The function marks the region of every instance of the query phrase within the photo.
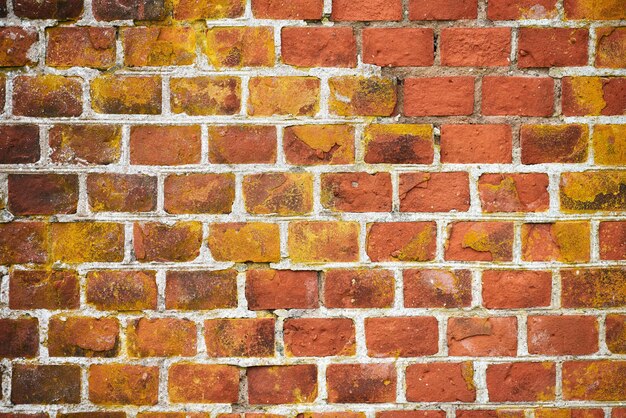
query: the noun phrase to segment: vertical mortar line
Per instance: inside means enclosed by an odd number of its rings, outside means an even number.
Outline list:
[[[562,391],[562,374],[563,360],[557,360],[559,359],[555,360],[556,379],[555,390],[555,401],[561,401],[563,400]]]
[[[324,211],[323,207],[321,203],[321,174],[318,170],[313,173],[313,215],[318,216]]]
[[[171,110],[170,97],[170,75],[161,75],[162,89],[161,106],[162,104],[161,115],[163,116],[167,116],[172,114]]]
[[[589,222],[590,224],[590,262],[600,262],[600,252],[599,231],[600,221],[592,218]]]
[[[120,146],[121,148],[121,152],[119,164],[123,166],[127,166],[130,165],[130,137],[131,127],[128,125],[121,125],[121,142]]]
[[[328,15],[332,13],[332,0],[323,0],[323,13],[326,15]]]
[[[474,308],[479,308],[483,305],[482,294],[482,278],[483,270],[476,269],[471,271],[472,276],[471,289],[472,294],[471,307]]]
[[[518,70],[517,61],[517,55],[519,39],[519,27],[516,26],[511,28],[511,42],[510,59],[509,57],[510,63],[510,69],[514,71]]]
[[[356,343],[356,347],[355,360],[361,359],[368,356],[367,345],[365,333],[365,327],[364,318],[362,314],[357,314],[354,318],[355,331]]]
[[[358,164],[363,164],[365,156],[365,135],[366,125],[364,124],[358,123],[354,125],[354,139],[355,161]]]
[[[250,93],[250,81],[251,77],[247,75],[240,76],[241,84],[241,103],[240,116],[246,117],[249,111],[248,106],[249,97]]]
[[[435,261],[440,262],[445,262],[445,246],[447,238],[447,231],[448,221],[441,219],[436,220],[437,229],[436,250],[436,254]]]
[[[80,393],[81,397],[81,404],[84,402],[89,402],[89,375],[88,371],[89,369],[89,365],[81,365],[80,376],[81,374],[81,389]]]
[[[164,188],[165,178],[166,174],[162,172],[157,172],[157,198],[156,213],[162,216],[166,215],[164,207],[165,201],[165,193]]]
[[[522,153],[521,144],[521,133],[523,124],[520,122],[515,122],[511,124],[512,134],[512,165],[521,165],[521,157]]]
[[[205,320],[202,318],[198,318],[196,321],[197,332],[196,335],[197,340],[196,348],[197,356],[203,357],[207,357],[207,351],[206,344],[204,336],[205,332]]]
[[[239,271],[236,276],[237,292],[237,309],[240,310],[244,310],[244,311],[248,309],[248,305],[246,297],[246,271]]]
[[[475,76],[475,84],[474,91],[475,95],[474,102],[474,109],[473,116],[480,116],[482,111],[482,94],[483,76]]]
[[[400,212],[400,208],[399,185],[399,174],[397,170],[392,169],[390,173],[391,177],[392,193],[392,212],[396,213]]]
[[[441,156],[441,138],[442,124],[434,124],[433,127],[433,134],[432,138],[433,146],[433,159],[432,166],[434,167],[442,165]]]
[[[596,26],[592,24],[589,26],[588,49],[588,66],[594,67],[597,50],[596,43],[597,45],[597,39]]]
[[[208,145],[209,138],[208,127],[205,123],[200,125],[201,131],[201,158],[200,165],[209,165],[209,143]]]
[[[122,39],[123,27],[116,28],[115,45],[115,62],[117,67],[123,68],[124,64],[124,59],[123,44]]]
[[[407,365],[405,361],[396,361],[395,364],[397,378],[396,395],[396,403],[407,403],[406,394],[406,369]]]
[[[284,328],[285,316],[281,315],[276,315],[275,320],[275,327],[274,331],[275,339],[275,346],[276,358],[284,361],[285,357],[285,349],[284,332]]]
[[[358,221],[359,225],[359,235],[358,239],[359,251],[359,262],[363,263],[367,263],[371,262],[371,261],[367,253],[367,241],[368,221],[362,219]]]
[[[518,336],[517,334],[518,339],[517,356],[522,357],[528,355],[527,332],[527,312],[521,312],[516,315],[518,324]]]
[[[156,271],[157,300],[157,312],[163,313],[166,309],[165,303],[166,291],[166,271],[161,269]]]
[[[588,126],[589,134],[589,140],[587,145],[588,153],[588,157],[587,162],[590,166],[594,166],[595,164],[595,159],[594,138],[595,126],[591,120],[590,120],[587,125]]]
[[[552,270],[552,282],[551,305],[551,309],[561,309],[561,286],[562,288],[561,280],[560,271],[556,268]]]
[[[124,223],[124,252],[123,263],[126,264],[131,263],[134,259],[134,223],[131,221]]]
[[[468,172],[469,186],[470,202],[470,206],[468,212],[473,214],[482,215],[481,211],[481,207],[480,196],[478,188],[478,181],[482,173],[479,168],[472,167],[467,170]]]
[[[158,396],[159,404],[163,405],[167,405],[169,403],[168,386],[168,365],[165,361],[161,361],[158,363],[159,371],[159,375]]]
[[[284,135],[285,125],[276,125],[276,140],[277,138],[276,147],[277,147],[276,154],[276,166],[282,166],[286,165],[286,158],[284,150]]]
[[[395,309],[400,310],[404,309],[404,291],[403,270],[400,268],[394,268],[393,270],[395,285],[394,305],[393,305]]]
[[[243,197],[243,180],[244,174],[238,171],[235,175],[235,198],[233,204],[231,214],[237,216],[245,216],[246,214],[245,203]]]
[[[316,77],[320,80],[319,110],[315,118],[330,118],[329,105],[329,101],[331,96],[330,87],[330,77],[326,75],[320,74]]]
[[[557,216],[560,214],[559,210],[560,202],[559,194],[560,188],[559,186],[561,173],[556,171],[554,172],[548,171],[549,181],[548,189],[549,195],[549,210],[547,214]]]
[[[606,322],[607,314],[603,312],[596,317],[598,328],[599,344],[598,348],[599,348],[598,354],[603,355],[610,356],[611,354],[607,344],[606,335]]]
[[[449,315],[437,315],[438,329],[438,356],[444,357],[448,356],[448,348],[447,337],[448,321],[450,317]]]
[[[13,92],[13,83],[15,78],[15,74],[7,73],[5,81],[5,103],[4,116],[7,121],[13,119],[13,102],[12,98]],[[9,0],[8,4],[12,4]]]
[[[50,164],[50,158],[51,150],[49,144],[49,132],[51,128],[51,125],[40,124],[39,127],[39,135],[40,155],[40,159],[37,164],[47,165]]]
[[[84,173],[80,173],[77,175],[78,179],[78,201],[76,215],[79,216],[89,216],[91,213],[90,207],[88,199],[87,178],[88,174]]]
[[[199,253],[197,260],[204,263],[209,264],[214,264],[215,261],[208,245],[210,229],[210,225],[208,221],[204,222],[203,220],[202,225],[202,240]]]
[[[486,362],[481,360],[474,360],[474,383],[476,390],[476,403],[481,404],[485,404],[489,401],[486,376],[487,366],[488,366]]]
[[[288,244],[288,229],[289,221],[284,221],[282,222],[278,222],[279,230],[279,238],[280,254],[282,259],[288,259],[289,255]]]
[[[523,221],[519,220],[515,220],[513,223],[513,230],[514,234],[513,239],[513,260],[516,264],[520,264],[522,261],[522,229]]]

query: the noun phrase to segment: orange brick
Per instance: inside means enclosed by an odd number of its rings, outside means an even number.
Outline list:
[[[436,246],[436,224],[433,222],[386,222],[384,223],[373,223],[367,225],[367,233],[366,250],[369,257],[372,261],[426,261],[433,260],[435,256]]]
[[[50,228],[50,238],[51,242],[50,255],[50,260],[68,263],[97,262],[119,262],[123,260],[124,252],[124,225],[116,223],[92,222],[76,222],[74,223],[51,223]]]
[[[366,127],[363,140],[365,148],[364,162],[371,164],[429,164],[433,162],[434,147],[433,140],[433,129],[432,125],[386,124],[373,124]]]
[[[5,264],[40,263],[44,263],[48,258],[48,248],[47,225],[41,222],[12,222],[12,223],[0,223],[0,263]]]
[[[563,399],[570,400],[605,401],[624,401],[626,396],[623,390],[623,377],[626,370],[626,362],[622,361],[572,361],[563,363]]]
[[[554,110],[554,80],[547,77],[520,77],[488,76],[483,78],[483,91],[482,114],[487,115],[501,116],[510,115],[547,117],[552,115]]]
[[[29,54],[30,50],[38,40],[36,29],[16,27],[5,27],[0,29],[0,67],[14,67],[32,65],[36,64],[36,59]]]
[[[101,271],[92,271],[87,274],[87,284],[86,288],[87,302],[93,305],[100,310],[115,310],[122,311],[145,310],[156,309],[157,301],[157,291],[156,276],[154,271],[111,271],[103,270]]]
[[[489,394],[489,399],[494,402],[526,402],[549,401],[555,399],[556,372],[554,363],[544,362],[518,362],[514,363],[491,364],[487,367],[487,386]]]
[[[80,303],[79,288],[79,282],[77,272],[70,270],[17,270],[15,269],[10,272],[9,285],[9,308],[14,309],[47,309],[51,310],[60,309],[74,309],[78,308]]]
[[[596,60],[595,64],[597,67],[620,68],[624,68],[626,65],[626,41],[626,27],[603,27],[596,29]]]
[[[313,178],[311,174],[305,173],[262,173],[262,174],[245,175],[243,182],[244,203],[247,211],[253,214],[276,214],[284,216],[302,215],[309,213],[313,210]]]
[[[182,20],[220,19],[241,17],[244,13],[245,9],[245,0],[203,0],[199,1],[185,0],[175,0],[173,3],[173,14],[175,19]]]
[[[511,28],[444,28],[441,32],[441,64],[445,66],[480,67],[508,66],[510,62],[511,38]]]
[[[356,172],[352,173],[325,173],[321,175],[321,202],[324,207],[339,212],[390,212],[392,205],[392,194],[391,177],[389,173],[380,172],[378,173],[363,173]]]
[[[365,319],[365,335],[369,357],[415,357],[433,355],[438,352],[438,322],[436,318],[430,316],[410,317],[371,317]]]
[[[201,156],[201,134],[199,126],[170,126],[147,125],[131,127],[130,136],[130,163],[137,165],[181,165],[199,163]]]
[[[324,298],[324,303],[327,308],[388,308],[392,306],[394,300],[395,290],[395,282],[392,271],[386,270],[366,270],[339,269],[335,270],[330,270],[325,273]]]
[[[231,126],[215,126],[209,127],[209,159],[212,163],[221,164],[247,164],[264,163],[271,164],[276,162],[277,145],[277,139],[276,128],[272,126],[244,125],[233,125]]]
[[[356,39],[352,28],[346,27],[284,27],[281,32],[281,60],[286,64],[301,67],[355,67],[357,63],[357,54]]]
[[[541,212],[549,209],[549,195],[548,191],[549,179],[547,174],[539,173],[528,173],[512,174],[504,173],[502,174],[484,174],[480,176],[478,186],[482,209],[485,212]]]
[[[476,398],[476,391],[473,379],[474,376],[472,362],[464,362],[462,363],[427,363],[410,365],[406,370],[406,394],[407,400],[415,402],[473,402]]]
[[[220,76],[215,77],[201,76],[188,78],[172,78],[170,81],[170,87],[171,95],[170,100],[172,112],[178,114],[186,114],[192,116],[221,115],[233,115],[239,113],[241,105],[241,81],[238,77]]]
[[[168,381],[168,390],[170,401],[176,403],[236,403],[239,396],[239,371],[237,367],[226,365],[217,365],[185,363],[179,363],[171,366],[169,370]],[[206,383],[211,381],[211,385]]]
[[[596,317],[590,316],[575,315],[563,316],[549,316],[530,316],[528,319],[528,351],[532,354],[557,355],[578,355],[593,354],[597,352],[599,347],[598,337],[598,322]]]
[[[274,33],[272,27],[214,27],[207,30],[206,35],[206,52],[211,64],[217,68],[224,67],[267,67],[274,66],[275,61],[274,42]]]
[[[339,21],[398,21],[402,19],[402,4],[401,0],[335,0],[332,5],[332,20]]]
[[[120,342],[119,337],[119,323],[117,319],[113,318],[67,317],[61,316],[55,316],[50,319],[48,333],[48,351],[50,356],[55,357],[113,357],[118,354]]]
[[[94,79],[91,83],[91,96],[93,109],[96,113],[113,114],[140,114],[155,115],[161,113],[161,103],[162,91],[161,78],[158,76],[135,76],[103,75]]]
[[[46,64],[53,67],[67,68],[72,67],[87,67],[105,70],[112,67],[115,63],[116,50],[115,41],[115,29],[111,28],[81,27],[55,27],[46,29],[48,40],[46,52]]]
[[[107,165],[119,161],[121,154],[121,127],[107,124],[107,125],[82,124],[80,125],[54,125],[49,132],[49,144],[51,151],[50,159],[55,163],[70,164],[88,164]]]
[[[42,117],[74,117],[79,116],[83,113],[82,88],[81,78],[76,77],[68,77],[57,75],[26,76],[22,75],[14,78],[13,83],[13,114],[19,116]]]
[[[312,364],[299,364],[301,365],[283,366],[271,366],[251,367],[247,369],[248,389],[248,399],[251,404],[284,404],[307,403],[313,402],[317,396],[317,367]]]
[[[232,174],[186,174],[182,175],[171,175],[166,178],[164,184],[164,208],[166,212],[173,214],[206,213],[217,214],[230,213],[231,211],[235,196],[235,176]]]
[[[313,77],[253,77],[249,83],[250,94],[248,104],[248,115],[254,116],[290,115],[295,116],[313,116],[319,111],[320,89],[320,79]]]
[[[520,28],[518,46],[518,65],[523,68],[532,67],[550,67],[573,66],[583,66],[587,64],[588,56],[588,29],[554,28]]]
[[[245,295],[248,302],[248,308],[252,310],[297,309],[310,309],[319,307],[318,294],[318,273],[313,271],[298,271],[265,269],[263,270],[248,270],[246,274],[246,286]]]
[[[564,77],[562,80],[562,112],[564,116],[579,116],[622,115],[626,113],[626,77]]]
[[[573,125],[522,125],[521,132],[522,164],[555,163],[579,163],[586,162],[588,156],[589,132],[587,125],[571,124]]]
[[[118,364],[97,364],[89,366],[89,400],[96,404],[151,405],[155,405],[158,401],[159,367]]]
[[[340,116],[391,116],[396,108],[397,98],[397,90],[396,85],[393,79],[374,77],[346,76],[342,77],[333,77],[329,79],[330,92],[329,107],[331,112]]]
[[[304,20],[318,20],[322,18],[323,10],[323,0],[252,0],[252,12],[256,18],[267,19],[281,19]]]
[[[339,262],[357,261],[359,257],[358,250],[358,241],[359,231],[358,224],[354,222],[327,222],[321,221],[313,222],[302,221],[289,223],[288,247],[290,259],[295,263],[328,262],[334,261]]]
[[[200,248],[202,241],[202,223],[191,221],[187,222],[181,221],[170,226],[166,224],[154,222],[138,223],[134,224],[134,249],[137,260],[146,262],[155,261],[163,262],[172,261],[191,261],[198,257],[200,253]]]
[[[420,172],[418,173],[406,173],[400,174],[399,192],[400,196],[400,211],[405,212],[436,212],[467,211],[470,205],[469,186],[469,176],[467,172]]]
[[[158,357],[181,356],[192,356],[196,354],[196,325],[191,321],[186,319],[168,318],[157,318],[153,319],[145,318],[140,318],[130,322],[127,328],[127,349],[131,357]]]
[[[165,305],[166,309],[187,310],[208,310],[224,308],[232,308],[237,306],[237,284],[236,280],[237,272],[233,270],[224,270],[220,271],[167,271],[165,294]]]
[[[354,127],[347,125],[299,125],[286,127],[284,131],[284,150],[287,161],[291,164],[296,165],[301,165],[348,164],[354,162],[355,155],[354,138],[355,133]]]
[[[448,226],[448,240],[446,244],[446,252],[445,256],[446,260],[472,261],[512,261],[513,233],[513,224],[508,222],[454,222]]]
[[[207,351],[207,355],[211,357],[273,357],[275,351],[274,344],[275,320],[272,318],[245,318],[243,319],[218,319],[206,320],[204,323],[204,334]]]
[[[190,65],[194,63],[196,56],[196,41],[193,27],[154,27],[130,27],[121,29],[121,35],[124,51],[124,65],[130,67]]]
[[[571,263],[588,261],[590,256],[590,226],[588,222],[568,221],[561,222],[529,224],[522,224],[522,258],[527,261],[558,261]]]
[[[386,363],[384,364],[333,364],[329,365],[326,372],[326,376],[328,391],[328,402],[333,403],[383,403],[394,402],[396,398],[396,391],[397,379],[395,367],[392,363]]]
[[[409,18],[412,20],[447,20],[470,19],[476,19],[478,14],[478,0],[409,0]]]
[[[210,228],[208,244],[214,258],[220,261],[249,262],[276,262],[280,260],[280,234],[278,224],[256,222],[238,223],[212,224]]]
[[[78,202],[78,176],[69,174],[8,174],[8,209],[15,215],[47,215],[76,213]]]
[[[292,318],[285,321],[283,329],[286,353],[290,356],[301,357],[350,356],[356,353],[356,340],[354,323],[351,319],[345,318]]]
[[[145,175],[96,173],[94,174],[89,174],[87,180],[87,187],[89,204],[93,212],[146,212],[155,210],[157,201],[157,178]]]

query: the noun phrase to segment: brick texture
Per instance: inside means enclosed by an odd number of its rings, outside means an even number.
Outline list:
[[[626,0],[0,0],[0,418],[626,418]]]

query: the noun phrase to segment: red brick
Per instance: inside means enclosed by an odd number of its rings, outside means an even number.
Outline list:
[[[626,77],[563,77],[562,82],[562,113],[566,116],[578,116],[621,115],[626,114]]]
[[[55,27],[47,29],[46,65],[54,67],[66,68],[73,67],[86,67],[104,70],[110,68],[115,65],[116,52],[115,39],[116,32],[114,28],[80,27]]]
[[[438,351],[438,322],[436,318],[429,316],[422,317],[393,317],[365,318],[365,336],[369,357],[413,357],[435,355]]]
[[[441,161],[445,163],[510,163],[512,160],[512,134],[510,125],[442,125],[441,130]]]
[[[38,35],[34,28],[9,27],[0,28],[0,67],[16,67],[36,64],[36,59],[33,55],[31,50],[35,45],[38,39]]]
[[[119,364],[96,364],[89,367],[89,378],[88,382],[89,392],[89,400],[96,404],[109,405],[113,404],[130,405],[156,405],[158,401],[159,367]]]
[[[223,270],[219,271],[167,271],[165,294],[165,309],[188,310],[208,310],[224,308],[233,308],[237,306],[237,284],[236,280],[237,272],[233,270]]]
[[[274,356],[275,346],[274,338],[275,322],[274,318],[246,318],[242,319],[213,319],[204,321],[204,334],[208,357],[270,357]]]
[[[150,176],[137,174],[94,173],[87,176],[87,188],[89,204],[93,212],[148,212],[156,209],[157,199],[157,178]]]
[[[615,221],[613,222],[601,222],[599,227],[600,255],[601,259],[606,260],[622,260],[626,259],[626,222]]]
[[[515,356],[517,352],[517,319],[514,317],[499,317],[471,318],[460,317],[448,319],[448,332],[447,336],[448,352],[450,356]]]
[[[436,237],[437,235],[435,222],[388,222],[384,223],[375,223],[367,225],[367,232],[366,251],[371,261],[427,261],[434,260],[436,249]]]
[[[127,349],[131,357],[153,357],[192,356],[196,354],[196,327],[195,323],[186,319],[168,318],[140,318],[130,322],[127,328]]]
[[[0,358],[15,358],[19,357],[32,358],[37,356],[39,352],[39,323],[37,318],[25,317],[14,319],[0,318]]]
[[[95,0],[93,3],[93,14],[97,21],[107,21],[127,19],[145,21],[154,21],[164,19],[166,12],[164,0],[157,0],[150,2],[146,2],[142,0],[131,0],[127,1],[117,0]]]
[[[134,223],[134,247],[135,255],[138,261],[148,262],[153,261],[165,262],[172,261],[191,261],[197,258],[200,253],[200,248],[202,241],[202,224],[198,222],[189,221],[191,222],[179,222],[172,225],[154,222],[138,223]]]
[[[333,77],[329,79],[330,94],[329,103],[330,113],[341,116],[390,116],[394,114],[398,100],[396,81],[390,78],[376,77],[348,76],[341,77]]]
[[[8,179],[8,205],[11,212],[16,215],[47,215],[76,213],[78,201],[78,177],[74,175],[48,174],[9,174]]]
[[[355,327],[352,319],[344,318],[292,318],[285,321],[283,330],[285,347],[287,356],[302,357],[350,356],[356,354],[356,344]]]
[[[335,21],[384,21],[389,20],[398,21],[402,19],[402,5],[401,0],[334,0],[332,6],[332,12],[331,19]]]
[[[296,165],[349,164],[354,162],[355,156],[354,140],[355,132],[354,127],[347,125],[299,125],[286,127],[284,131],[284,153],[289,164]]]
[[[528,261],[558,261],[570,263],[590,261],[590,226],[588,222],[567,221],[557,222],[552,223],[534,224],[522,224],[522,259]]]
[[[593,354],[598,351],[598,322],[596,317],[579,315],[577,316],[571,315],[569,316],[530,316],[528,319],[528,350],[530,354],[559,355],[578,355]]]
[[[612,353],[619,354],[626,354],[626,316],[617,314],[608,314],[605,322],[606,330],[606,343],[608,348]]]
[[[376,413],[376,418],[445,418],[445,411],[435,410],[399,410],[395,411],[391,410],[392,411],[380,411]]]
[[[213,126],[208,128],[209,136],[209,159],[212,163],[221,164],[264,164],[262,163],[272,164],[276,162],[276,152],[277,145],[276,132],[276,128],[272,126],[244,125],[231,126]]]
[[[561,270],[561,303],[564,308],[601,308],[622,307],[626,306],[626,269],[616,267],[614,268],[573,269]]]
[[[11,403],[16,404],[79,404],[81,396],[81,369],[79,365],[62,364],[58,365],[14,364],[12,372],[11,385]]]
[[[363,62],[380,66],[431,66],[434,62],[434,34],[433,29],[427,28],[365,28],[362,33]]]
[[[476,19],[478,14],[478,4],[477,0],[409,0],[409,18],[412,20],[448,20],[471,19]]]
[[[589,140],[589,130],[587,125],[571,124],[573,125],[522,125],[521,132],[522,164],[555,163],[579,163],[586,162],[588,156]]]
[[[132,126],[130,133],[130,163],[137,165],[181,165],[199,163],[201,156],[201,135],[199,126],[163,126],[147,125],[145,126]]]
[[[328,402],[333,403],[384,403],[395,402],[396,398],[396,391],[397,379],[395,365],[391,363],[383,364],[332,364],[328,366],[326,373],[328,392]]]
[[[234,115],[239,113],[241,106],[241,81],[238,77],[222,76],[211,77],[207,76],[197,76],[199,77],[181,78],[171,78],[170,85],[171,94],[170,101],[172,112],[176,114],[184,114],[192,116]]]
[[[296,309],[310,309],[319,307],[318,294],[318,273],[313,271],[265,270],[248,270],[246,274],[246,288],[245,293],[249,310]]]
[[[211,64],[217,68],[226,67],[232,68],[247,67],[270,67],[275,65],[274,29],[271,27],[241,27],[212,27],[206,31],[206,52]]]
[[[255,222],[239,223],[211,224],[208,241],[208,246],[211,251],[213,258],[219,261],[250,262],[276,262],[280,261],[280,233],[278,224]]]
[[[491,0],[488,5],[487,12],[488,19],[493,20],[507,20],[530,19],[547,19],[556,17],[557,13],[556,4],[556,0]]]
[[[317,397],[317,366],[310,364],[300,364],[302,365],[282,366],[270,366],[252,367],[247,369],[248,389],[248,397],[250,404],[271,404],[275,405],[282,404],[309,403],[313,402]]]
[[[318,113],[320,97],[320,80],[315,77],[301,76],[297,77],[283,76],[276,77],[254,77],[249,80],[248,116],[272,116],[276,115],[293,116],[314,116]]]
[[[288,251],[292,262],[299,263],[349,262],[353,262],[359,260],[359,227],[356,222],[340,221],[294,221],[289,224],[288,231]]]
[[[17,116],[42,117],[72,117],[79,116],[83,113],[82,90],[82,80],[77,77],[68,77],[57,75],[51,75],[29,76],[21,75],[13,78],[13,114]]]
[[[313,176],[309,173],[264,173],[260,174],[246,175],[243,180],[243,186],[244,202],[247,212],[255,214],[276,214],[286,216],[301,215],[309,213],[313,210]]]
[[[387,212],[391,210],[392,204],[392,192],[391,177],[389,173],[382,172],[376,173],[363,173],[355,172],[353,173],[325,173],[321,175],[321,202],[324,207],[339,212]]]
[[[190,27],[163,27],[154,26],[150,27],[128,27],[120,29],[124,52],[124,65],[128,67],[188,65],[195,63],[196,55],[195,49],[196,43],[194,29]]]
[[[48,339],[47,343],[49,355],[53,357],[115,357],[118,353],[120,344],[119,335],[119,323],[117,319],[112,318],[70,317],[56,316],[50,319],[48,331]]]
[[[572,361],[563,363],[563,399],[568,400],[607,401],[624,401],[626,397],[625,387],[626,383],[624,377],[626,373],[626,362],[622,361]]]
[[[440,116],[471,115],[474,110],[474,77],[435,77],[433,78],[407,78],[404,83],[404,114],[407,116]]]
[[[284,27],[281,32],[281,60],[286,64],[301,67],[355,67],[357,63],[356,39],[352,28],[348,27]]]
[[[506,222],[454,222],[448,226],[448,240],[446,244],[446,251],[445,256],[446,260],[471,261],[512,261],[513,233],[513,224]]]
[[[433,129],[432,125],[406,124],[371,124],[366,127],[363,140],[365,149],[364,162],[371,164],[431,164],[434,158]]]
[[[441,64],[445,66],[482,67],[509,66],[510,62],[511,38],[511,28],[444,28],[441,32],[440,49],[441,47]]]
[[[166,212],[173,214],[190,214],[199,213],[222,214],[231,212],[235,196],[235,175],[230,174],[192,174],[170,175],[164,180],[164,208]]]
[[[124,76],[111,74],[113,75],[102,75],[92,80],[90,89],[92,108],[96,113],[105,114],[134,114],[157,115],[161,113],[162,99],[162,84],[160,76]]]
[[[482,90],[483,92],[482,113],[486,115],[504,116],[508,115],[529,116],[552,116],[554,108],[554,80],[547,77],[517,77],[495,76],[485,76],[483,80]]]
[[[25,164],[38,162],[40,158],[39,129],[36,125],[0,125],[0,164]]]
[[[527,173],[513,174],[504,173],[500,174],[484,174],[480,176],[478,184],[479,195],[483,212],[539,212],[548,211],[550,204],[550,198],[548,190],[549,179],[547,174],[539,173]]]
[[[239,387],[240,373],[238,367],[227,365],[180,363],[171,366],[169,370],[168,381],[168,391],[170,401],[174,403],[236,403],[239,397]]]
[[[602,2],[598,2],[591,0],[564,0],[564,4],[565,18],[575,20],[613,20],[626,19],[626,10],[624,10],[623,3],[621,0],[603,0]]]
[[[553,408],[543,408],[537,409],[534,412],[536,418],[602,418],[604,415],[604,411],[599,408],[590,409],[592,408],[573,408],[569,409]]]
[[[157,288],[155,272],[151,271],[104,271],[92,271],[87,274],[87,281],[86,290],[87,302],[94,305],[98,310],[115,310],[122,311],[145,310],[156,309],[157,301]]]
[[[79,284],[78,277],[75,271],[67,270],[19,270],[15,269],[10,272],[9,287],[9,307],[12,309],[75,309],[79,307]]]
[[[318,20],[322,18],[323,10],[323,0],[252,0],[252,10],[253,14],[256,18],[267,19],[280,19],[303,20]]]
[[[19,0],[14,2],[14,11],[16,15],[21,18],[36,19],[47,19],[70,20],[78,18],[83,13],[83,0],[71,0],[67,1],[53,0],[46,0],[42,1],[32,0]]]
[[[44,263],[47,259],[48,246],[47,237],[47,225],[39,222],[14,222],[0,224],[0,264]]]
[[[330,270],[325,273],[324,298],[324,305],[328,308],[388,308],[392,306],[394,298],[395,281],[392,272],[388,270],[360,270],[338,269],[336,270]]]
[[[80,125],[54,125],[49,132],[49,144],[51,151],[50,159],[55,163],[89,165],[93,164],[106,165],[119,161],[121,154],[121,127],[108,124],[104,125],[82,124]]]
[[[55,262],[59,261],[67,263],[100,262],[121,262],[124,257],[124,225],[117,223],[93,222],[70,222],[66,223],[50,223],[50,259]]]
[[[461,363],[426,363],[409,365],[406,370],[406,397],[409,402],[473,402],[476,398],[476,390],[474,384],[474,377],[473,366],[471,362],[465,362]]]
[[[519,67],[523,68],[532,67],[551,67],[574,66],[583,66],[587,64],[588,56],[588,29],[561,28],[520,28],[519,35],[517,58]]]
[[[178,0],[174,5],[173,15],[176,20],[192,20],[215,19],[235,18],[240,17],[244,14],[246,1],[244,0],[224,0],[216,2],[200,2],[188,0]]]
[[[602,27],[596,29],[596,34],[597,38],[596,43],[596,58],[595,67],[622,68],[626,66],[626,42],[626,27]]]
[[[551,301],[552,276],[550,271],[540,271],[488,270],[483,272],[482,277],[482,295],[483,305],[489,309],[518,309],[523,308],[546,307],[550,305]]]
[[[518,362],[512,363],[492,364],[488,366],[486,375],[487,381],[487,386],[490,401],[495,402],[526,402],[549,401],[555,399],[555,392],[556,372],[554,363],[544,362]]]
[[[470,206],[469,183],[469,176],[467,172],[417,172],[400,174],[399,188],[400,202],[400,211],[405,212],[438,212],[467,211]]]
[[[485,410],[456,410],[456,418],[525,418],[525,410],[521,409],[499,409]],[[539,411],[539,409],[534,409],[536,415]]]
[[[467,270],[432,270],[411,269],[403,271],[404,291],[404,306],[408,308],[454,308],[469,307],[472,299],[471,283],[472,281],[471,272]]]

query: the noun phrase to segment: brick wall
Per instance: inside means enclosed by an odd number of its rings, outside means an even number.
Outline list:
[[[265,418],[626,418],[626,0],[165,0],[4,0],[0,6],[0,332],[0,418]]]

